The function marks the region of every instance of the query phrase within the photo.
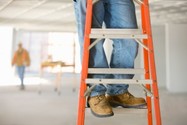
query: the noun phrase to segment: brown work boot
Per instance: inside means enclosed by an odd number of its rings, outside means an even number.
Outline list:
[[[126,92],[126,93],[118,95],[113,96],[107,95],[107,99],[112,107],[123,106],[121,107],[128,108],[146,108],[146,102],[144,98],[139,98],[135,97],[131,94],[128,92]]]
[[[90,97],[88,98],[88,102],[92,113],[96,116],[99,117],[106,117],[113,116],[113,113],[112,108],[108,102],[105,96],[106,95],[97,95],[99,96]]]

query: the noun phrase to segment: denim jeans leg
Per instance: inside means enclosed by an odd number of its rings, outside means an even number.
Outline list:
[[[74,1],[74,9],[76,20],[77,27],[78,31],[78,36],[80,48],[81,60],[82,60],[83,47],[84,41],[84,34],[85,26],[86,10],[86,0],[78,0]]]
[[[137,25],[135,11],[135,7],[133,1],[134,0],[106,0],[109,2],[108,3],[106,7],[105,21],[107,29],[108,28],[126,28],[133,29],[137,28]],[[110,65],[111,68],[134,68],[134,61],[136,57],[138,49],[138,45],[135,40],[129,39],[113,39],[113,48]],[[111,95],[115,95],[125,93],[127,90],[129,86],[128,84],[109,84],[111,85],[107,85],[107,93]],[[134,75],[126,74],[117,74],[112,76],[114,77],[112,78],[119,79],[124,79],[122,78],[128,79],[132,79]]]
[[[108,68],[108,64],[105,53],[104,52],[103,46],[104,40],[102,40],[96,44],[92,49],[91,47],[90,53],[89,64],[89,68]],[[76,17],[78,28],[79,38],[81,50],[81,54],[83,52],[84,34],[85,21],[86,11],[86,0],[77,0],[74,4]],[[94,4],[93,8],[93,12],[92,27],[95,28],[101,28],[103,23],[104,17],[104,10],[103,3],[104,2],[100,1],[95,4]],[[91,96],[93,96],[105,94],[106,90],[106,88],[104,85],[100,84],[95,87],[91,93],[90,97]],[[95,74],[93,75],[89,75],[89,77],[94,78],[103,78],[107,77],[107,75],[103,75]],[[92,43],[95,40],[91,40]]]
[[[18,75],[21,81],[21,86],[24,86],[24,80],[23,82],[24,78],[25,66],[17,66],[17,69]]]

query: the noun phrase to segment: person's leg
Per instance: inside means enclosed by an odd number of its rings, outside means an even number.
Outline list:
[[[78,31],[78,36],[80,48],[81,59],[82,61],[82,56],[83,52],[81,51],[83,51],[84,37],[85,24],[86,12],[86,0],[74,0],[74,9],[76,20],[77,27]]]
[[[24,78],[25,66],[17,66],[17,70],[19,78],[20,78],[21,83],[21,87],[23,90],[24,86]]]
[[[112,109],[105,97],[106,87],[103,85],[97,85],[93,90],[90,95],[88,99],[88,102],[90,106],[90,108],[93,114],[98,117],[105,117],[112,116],[113,114]],[[92,49],[91,47],[90,53],[89,64],[89,68],[108,68],[108,65],[106,57],[104,52],[103,45],[104,40],[101,40],[100,42],[96,44]],[[76,18],[78,26],[78,32],[81,50],[81,53],[83,53],[84,33],[85,24],[86,8],[86,0],[76,0],[75,4],[75,10]],[[104,2],[100,1],[93,6],[93,10],[92,27],[95,28],[101,28],[102,26],[104,14],[103,3]],[[105,75],[89,75],[89,77],[94,78],[103,78],[107,76]],[[95,40],[91,40],[92,43]],[[81,54],[81,58],[82,60],[82,56]]]
[[[85,25],[86,7],[86,0],[76,0],[76,2],[74,2],[75,11],[77,24],[78,26],[78,32],[80,45],[81,53],[81,60],[82,58],[83,49],[84,39],[84,31]],[[89,64],[89,68],[108,68],[108,64],[104,50],[103,45],[104,40],[102,40],[96,44],[92,49],[91,47],[90,53]],[[104,8],[103,3],[104,2],[100,1],[96,3],[95,3],[93,7],[93,13],[92,24],[92,28],[102,28],[102,26],[104,18]],[[105,94],[106,90],[105,86],[101,85],[97,85],[92,91],[90,96],[102,95]],[[106,75],[100,75],[94,74],[96,75],[89,75],[89,77],[94,78],[104,78],[108,76]],[[95,40],[91,40],[92,43]]]
[[[137,25],[135,13],[135,8],[132,0],[108,0],[108,3],[106,9],[105,21],[107,28],[120,28],[118,29],[125,28],[133,29],[137,28]],[[134,41],[136,40],[128,39],[113,39],[113,48],[110,65],[111,68],[134,68],[134,61],[137,54],[138,46],[138,44]],[[115,85],[108,85],[107,93],[114,95],[117,94],[121,94],[127,91],[128,87],[128,85],[126,84],[119,84]],[[132,79],[133,77],[133,75],[125,74],[116,74],[112,76],[114,77],[112,78],[117,78],[117,79],[121,78]]]
[[[105,22],[107,28],[130,29],[136,29],[137,27],[136,17],[135,12],[135,7],[133,1],[134,0],[107,0],[108,2],[106,8]],[[136,57],[138,49],[138,45],[135,40],[131,39],[113,39],[113,48],[110,65],[111,68],[134,68],[134,61]],[[109,84],[111,85],[107,85],[107,94],[111,96],[118,95],[124,95],[128,97],[133,97],[128,93],[128,89],[129,85],[127,84]],[[114,77],[112,78],[119,79],[132,79],[134,75],[130,74],[116,74],[112,76]],[[145,103],[144,99],[138,99],[133,98],[135,103],[137,103],[134,105]]]
[[[25,66],[21,66],[21,81],[23,87],[24,85],[24,78],[25,70]]]

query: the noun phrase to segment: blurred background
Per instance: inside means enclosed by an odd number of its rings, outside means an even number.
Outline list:
[[[0,125],[72,125],[76,124],[80,75],[81,66],[80,63],[80,51],[74,12],[74,3],[70,0],[0,0]],[[160,96],[160,101],[163,125],[186,125],[187,108],[187,83],[186,79],[187,63],[187,0],[149,0],[155,55],[158,81]],[[20,41],[22,42],[24,48],[27,49],[30,55],[31,65],[25,69],[25,91],[19,91],[20,82],[15,67],[11,65],[11,61]],[[86,117],[86,122],[88,125],[99,124],[106,124],[108,125],[117,124],[121,125],[125,123],[133,125],[140,123],[146,125],[146,116],[136,116],[132,115],[118,116],[104,120],[98,119],[89,114]],[[111,45],[111,41],[107,41],[105,48],[108,60],[110,60]],[[49,56],[51,61],[56,62],[60,62],[64,65],[59,66],[41,65],[49,60]],[[140,7],[136,3],[136,12],[139,26],[141,29]],[[142,62],[141,47],[140,52],[136,60],[136,67],[143,66]],[[136,95],[142,94],[141,88],[137,91],[132,89]],[[138,120],[132,120],[136,118]]]

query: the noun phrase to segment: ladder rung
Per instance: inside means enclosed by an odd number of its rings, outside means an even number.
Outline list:
[[[94,84],[152,84],[152,80],[142,80],[128,79],[105,79],[93,78],[89,78],[84,82]]]
[[[110,28],[106,29],[94,28],[91,29],[91,34],[142,34],[142,31],[139,29],[114,29]]]
[[[144,4],[142,0],[134,0],[135,2],[139,4],[139,5]]]
[[[90,38],[127,38],[136,39],[134,38],[138,39],[137,38],[141,39],[145,39],[147,38],[147,34],[142,34],[141,30],[139,29],[92,29],[91,31]]]
[[[128,113],[135,114],[133,113],[137,114],[142,113],[140,114],[147,113],[147,107],[146,109],[142,109],[130,108],[113,108],[114,115],[115,114],[130,114]]]
[[[146,109],[142,109],[130,108],[124,108],[118,107],[120,108],[113,108],[113,110],[114,114],[118,114],[122,115],[123,113],[123,115],[128,114],[142,114],[147,113],[147,107]],[[86,108],[86,111],[89,112],[90,112],[90,108]]]
[[[128,34],[123,34],[125,35],[121,34],[117,35],[119,34],[90,34],[90,38],[104,38],[119,39],[125,39],[123,38],[130,39],[138,39],[136,38],[141,39],[147,39],[147,35],[146,34],[144,35],[136,35],[132,34],[134,35]]]
[[[143,69],[126,69],[112,68],[89,68],[88,71],[89,74],[145,74],[145,70]]]

